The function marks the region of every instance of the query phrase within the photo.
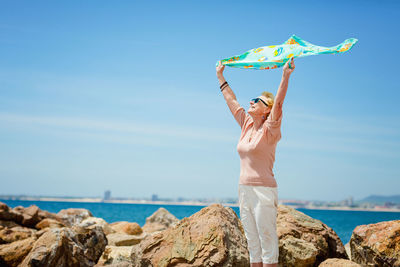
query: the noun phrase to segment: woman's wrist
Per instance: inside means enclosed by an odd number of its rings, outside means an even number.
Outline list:
[[[289,79],[291,75],[291,73],[289,72],[283,72],[283,73],[282,77],[286,79]]]
[[[226,81],[223,75],[221,74],[222,75],[217,75],[217,77],[219,81],[220,85],[221,85]]]

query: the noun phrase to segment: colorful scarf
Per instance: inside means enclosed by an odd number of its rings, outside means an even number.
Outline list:
[[[329,47],[316,46],[294,35],[292,35],[286,42],[281,45],[266,46],[253,49],[247,51],[241,55],[234,56],[221,61],[223,65],[234,67],[250,69],[273,69],[284,66],[285,63],[292,58],[310,56],[310,55],[327,54],[334,54],[344,52],[350,50],[352,46],[359,40],[352,38],[346,40],[337,46]]]

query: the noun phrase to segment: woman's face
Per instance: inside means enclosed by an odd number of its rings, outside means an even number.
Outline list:
[[[253,116],[262,116],[267,114],[270,112],[271,108],[266,106],[262,101],[259,101],[256,103],[255,104],[253,100],[250,101],[250,106],[248,110],[248,113]],[[264,96],[259,96],[256,98],[258,98],[262,99],[266,104],[267,102],[267,98]]]

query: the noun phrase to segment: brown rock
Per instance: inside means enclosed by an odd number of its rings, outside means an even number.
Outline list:
[[[4,266],[13,266],[11,267],[17,266],[21,263],[24,258],[30,251],[36,239],[35,237],[30,237],[25,239],[13,242],[9,244],[0,245],[0,263],[2,262]]]
[[[351,255],[352,261],[353,261],[366,266],[400,266],[400,220],[393,221],[389,221],[366,225],[357,226],[354,230],[350,241]]]
[[[132,235],[138,235],[143,233],[143,231],[139,224],[133,222],[120,221],[122,222],[116,222],[110,225],[116,232],[120,233],[124,233]]]
[[[319,265],[319,267],[360,267],[363,266],[356,263],[349,260],[343,259],[331,258],[326,260]]]
[[[320,221],[312,218],[290,207],[282,205],[278,206],[277,230],[279,239],[279,263],[286,267],[294,266],[298,267],[305,266],[316,266],[328,258],[339,258],[348,259],[345,249],[340,239],[332,229]]]
[[[117,246],[130,246],[138,244],[148,235],[144,233],[140,235],[130,235],[123,233],[115,233],[107,235],[108,244],[110,245]]]
[[[295,237],[291,236],[287,236],[287,237],[279,242],[279,250],[284,252],[284,257],[278,261],[281,263],[281,266],[317,266],[315,264],[317,257],[318,253],[318,249],[311,243]]]
[[[57,220],[62,220],[54,213],[52,213],[45,210],[39,210],[38,214],[40,221],[47,218]]]
[[[98,226],[102,227],[103,231],[106,235],[113,233],[115,233],[115,231],[104,219],[96,217],[88,217],[78,224],[79,226],[90,229],[96,227],[94,226]]]
[[[40,221],[39,216],[39,209],[36,205],[32,205],[27,208],[23,208],[22,212],[21,213],[23,217],[21,224],[24,226],[31,227],[33,227]]]
[[[241,223],[235,212],[230,208],[225,208],[219,204],[214,204],[203,209],[189,217],[182,220],[175,226],[171,227],[163,231],[147,237],[132,251],[132,260],[135,266],[156,266],[160,267],[171,266],[183,267],[184,266],[234,266],[238,267],[245,266],[249,266],[249,255],[247,249],[247,244]]]
[[[20,226],[16,226],[16,227],[9,228],[5,228],[1,230],[0,231],[0,243],[2,244],[7,243],[11,243],[20,240],[35,236],[36,230],[29,228]]]
[[[92,213],[89,210],[85,209],[80,209],[71,208],[67,209],[63,209],[57,213],[57,217],[61,219],[63,223],[69,226],[73,225],[78,224],[88,217],[93,217]]]
[[[95,267],[105,266],[110,267],[135,267],[135,266],[131,264],[133,263],[125,262],[117,262],[119,263],[115,263],[103,265],[104,264],[99,263],[94,266]]]
[[[21,214],[23,213],[25,208],[22,206],[15,206],[17,207],[13,208],[13,210]]]
[[[102,266],[106,265],[108,266],[112,265],[117,266],[133,266],[131,260],[132,246],[113,246],[107,245],[107,246],[104,251],[97,264],[97,266]]]
[[[164,230],[168,228],[169,227],[174,226],[180,221],[175,216],[170,213],[164,208],[161,207],[154,213],[149,217],[146,220],[146,224],[142,227],[143,231],[148,232],[146,233],[151,233]]]
[[[101,227],[96,227],[93,229],[88,229],[76,226],[69,228],[54,228],[47,231],[36,241],[32,249],[22,262],[21,266],[52,266],[62,267],[71,266],[94,266],[100,257],[106,247],[107,241]]]
[[[21,226],[13,221],[0,220],[0,230],[1,230],[5,228],[10,228],[18,226]]]
[[[52,228],[44,228],[40,230],[38,230],[35,234],[37,239],[50,229]]]
[[[3,202],[0,202],[0,211],[3,210],[8,210],[9,209],[8,205]]]
[[[45,218],[35,225],[35,228],[40,230],[48,227],[51,228],[58,228],[65,227],[65,225],[61,222],[57,220],[49,218]]]
[[[0,220],[6,220],[13,221],[24,226],[29,227],[34,227],[37,223],[46,218],[52,218],[50,219],[60,220],[56,215],[56,214],[41,210],[35,205],[32,205],[27,208],[22,206],[18,206],[12,209],[11,209],[4,203],[0,202]]]
[[[13,221],[17,223],[21,223],[23,218],[23,217],[20,213],[16,212],[8,207],[5,203],[1,202],[0,203],[0,220]]]
[[[345,247],[344,245],[346,253],[350,261],[351,259],[351,253],[350,244],[349,241],[346,245],[345,243]]]

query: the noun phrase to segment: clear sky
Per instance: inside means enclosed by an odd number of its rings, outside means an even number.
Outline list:
[[[291,78],[283,112],[282,138],[277,147],[274,170],[281,198],[317,200],[340,200],[352,195],[356,200],[372,194],[391,195],[400,193],[400,152],[399,19],[400,2],[396,1],[223,1],[93,1],[1,1],[0,10],[0,194],[17,194],[69,196],[102,196],[106,189],[112,190],[112,196],[129,197],[150,197],[152,193],[164,197],[236,197],[239,177],[239,157],[236,150],[240,129],[230,112],[220,92],[215,73],[215,61],[261,46],[280,44],[294,34],[316,45],[332,46],[352,37],[360,40],[348,53],[307,57],[296,60],[296,69]],[[247,111],[250,99],[266,90],[276,93],[283,70],[248,70],[225,67],[225,76],[241,104]]]

